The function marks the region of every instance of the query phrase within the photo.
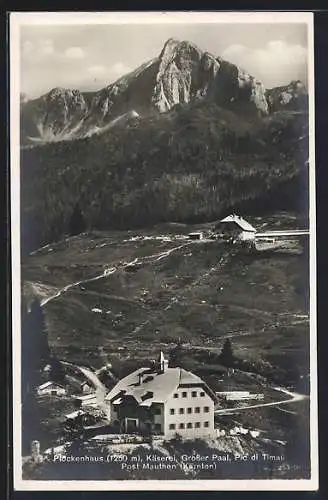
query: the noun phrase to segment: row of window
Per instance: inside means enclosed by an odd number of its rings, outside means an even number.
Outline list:
[[[188,397],[188,393],[187,391],[183,391],[182,394],[182,398],[186,398]],[[191,394],[192,397],[197,397],[198,395],[197,391],[192,391]],[[205,392],[201,391],[199,394],[200,397],[205,397]],[[175,398],[179,398],[179,393],[174,393],[173,397]]]
[[[181,429],[185,429],[185,428],[189,429],[193,428],[193,423],[190,423],[190,422],[186,424],[185,423],[181,423],[176,426],[176,424],[170,424],[169,427],[170,430],[174,430],[177,428]],[[201,427],[201,423],[199,422],[195,422],[194,424],[194,428],[199,428]],[[207,421],[206,420],[203,424],[204,428],[208,428],[209,426],[209,422]]]
[[[186,408],[179,408],[178,411],[179,414],[184,414],[185,412],[185,410],[187,410],[186,413],[191,414],[192,412],[192,408],[190,407]],[[201,412],[201,408],[199,407],[195,407],[194,409],[194,413],[199,413]],[[203,412],[205,413],[209,413],[209,408],[210,407],[206,406],[203,408]],[[174,415],[176,410],[174,409],[170,409],[170,414],[173,415]]]

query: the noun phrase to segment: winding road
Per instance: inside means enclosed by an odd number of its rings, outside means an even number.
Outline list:
[[[267,403],[261,403],[253,405],[248,405],[236,408],[232,408],[218,409],[214,411],[215,415],[227,415],[238,412],[253,409],[265,407],[277,407],[280,411],[284,411],[295,415],[295,412],[286,410],[279,407],[282,405],[299,402],[308,399],[307,395],[292,392],[280,387],[273,387],[274,390],[290,397],[287,399],[279,399],[279,400]],[[64,361],[62,361],[63,364],[80,371],[96,389],[96,395],[98,407],[103,410],[106,410],[105,397],[108,391],[104,384],[99,379],[96,373],[89,368]]]
[[[62,364],[70,367],[81,372],[84,376],[91,384],[95,389],[95,394],[97,401],[98,408],[102,410],[106,410],[107,408],[105,404],[105,396],[108,391],[106,387],[99,379],[96,373],[87,367],[76,365],[72,363],[65,361],[61,360]]]
[[[272,402],[253,405],[249,405],[236,408],[226,409],[221,409],[215,410],[215,415],[222,414],[226,414],[237,413],[241,411],[257,408],[266,407],[278,406],[285,404],[295,403],[303,400],[308,399],[308,396],[297,393],[294,393],[282,388],[278,387],[274,387],[273,389],[283,393],[291,397],[288,399],[280,400]],[[277,408],[283,411],[283,409]]]

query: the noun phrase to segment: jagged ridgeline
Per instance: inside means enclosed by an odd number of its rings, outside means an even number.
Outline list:
[[[23,238],[32,247],[61,237],[67,230],[74,207],[79,204],[89,228],[127,228],[167,221],[191,222],[215,218],[231,208],[242,208],[247,211],[260,209],[306,209],[308,140],[307,92],[302,82],[292,82],[287,86],[268,90],[254,78],[236,66],[200,50],[191,43],[168,40],[159,56],[98,92],[82,93],[76,90],[54,89],[38,99],[21,103],[22,175],[22,206]]]

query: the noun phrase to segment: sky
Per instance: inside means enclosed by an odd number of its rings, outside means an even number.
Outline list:
[[[63,25],[25,25],[20,27],[20,91],[33,99],[56,87],[75,88],[83,91],[100,89],[147,61],[159,55],[166,40],[172,37],[192,42],[202,49],[238,65],[264,84],[268,88],[287,84],[292,80],[299,79],[306,83],[307,77],[307,24],[292,23],[254,24],[237,23],[229,24],[171,24],[164,23],[143,25],[139,24]]]

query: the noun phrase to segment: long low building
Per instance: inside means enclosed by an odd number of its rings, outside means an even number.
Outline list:
[[[86,406],[97,406],[97,399],[95,393],[90,393],[92,394],[88,394],[81,396],[76,396],[75,399],[80,402],[81,407]]]
[[[225,398],[223,399],[234,401],[232,400],[257,399],[262,399],[264,398],[264,394],[259,394],[251,393],[248,391],[223,391],[221,392],[216,392],[216,395],[220,398]]]

